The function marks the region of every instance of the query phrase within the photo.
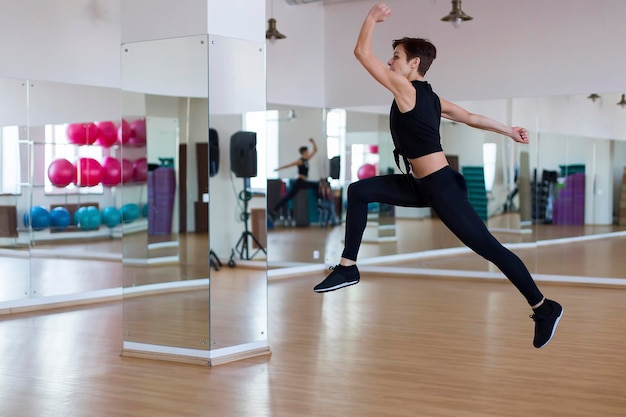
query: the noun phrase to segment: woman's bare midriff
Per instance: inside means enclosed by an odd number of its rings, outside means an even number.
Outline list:
[[[413,176],[416,178],[422,178],[435,172],[449,165],[446,157],[443,151],[441,151],[434,153],[430,154],[420,157],[409,160],[412,168]]]

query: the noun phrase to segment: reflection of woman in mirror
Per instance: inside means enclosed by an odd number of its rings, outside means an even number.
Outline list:
[[[562,314],[563,308],[554,301],[546,299],[537,287],[528,270],[519,258],[495,239],[469,203],[465,181],[462,175],[451,168],[441,147],[439,129],[441,116],[480,129],[501,133],[520,143],[528,143],[528,134],[525,128],[508,126],[483,116],[472,113],[437,96],[423,78],[436,56],[436,47],[426,39],[405,38],[393,41],[393,55],[386,65],[372,53],[372,34],[376,23],[384,22],[392,12],[385,4],[379,3],[370,10],[361,28],[354,53],[357,59],[373,78],[389,90],[394,96],[390,116],[390,127],[397,153],[403,157],[408,173],[372,177],[352,183],[348,189],[345,246],[340,262],[326,279],[315,287],[315,292],[327,292],[358,283],[360,278],[356,263],[357,255],[366,225],[368,203],[377,202],[408,207],[432,207],[440,219],[465,245],[497,266],[524,296],[534,312],[535,330],[533,345],[539,349],[550,341]]]
[[[309,161],[317,152],[317,144],[313,138],[309,138],[309,142],[313,145],[311,153],[306,145],[299,148],[300,158],[293,162],[279,167],[274,170],[277,171],[293,167],[297,167],[298,176],[286,195],[284,196],[275,204],[270,213],[274,218],[278,217],[279,211],[289,200],[293,199],[300,190],[307,189],[318,189],[318,182],[308,181]]]

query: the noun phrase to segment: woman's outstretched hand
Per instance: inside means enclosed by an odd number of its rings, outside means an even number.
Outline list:
[[[527,144],[529,143],[529,137],[528,133],[526,129],[522,127],[513,127],[511,136],[510,136],[515,142]]]
[[[386,4],[382,3],[377,3],[379,4],[374,5],[368,14],[375,20],[376,23],[384,22],[391,14],[391,10]]]

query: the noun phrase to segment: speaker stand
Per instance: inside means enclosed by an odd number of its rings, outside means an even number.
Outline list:
[[[248,192],[250,178],[243,178],[244,188],[239,194],[239,198],[243,203],[243,211],[240,217],[244,224],[244,229],[235,247],[235,251],[239,254],[239,259],[244,260],[249,260],[255,256],[259,252],[266,254],[266,250],[258,240],[249,230],[248,225],[248,221],[250,217],[250,213],[248,211],[248,203],[252,196],[249,190]],[[257,249],[251,256],[249,253],[249,237],[257,245]],[[234,252],[231,255],[231,261],[233,260]]]
[[[210,267],[213,267],[217,272],[222,266],[222,264],[219,258],[215,252],[211,249],[210,250],[209,257]]]

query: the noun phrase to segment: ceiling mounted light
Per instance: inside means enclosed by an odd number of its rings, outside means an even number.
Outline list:
[[[594,102],[600,98],[600,95],[596,94],[597,93],[594,93],[590,94],[587,98],[591,100],[593,102]]]
[[[616,104],[623,108],[626,106],[626,94],[622,94],[621,96],[621,100],[617,103]]]
[[[266,32],[266,39],[285,39],[286,35],[283,34],[277,30],[276,25],[276,21],[277,20],[272,17],[268,18],[268,28]],[[274,16],[273,15],[273,1],[270,3],[271,7],[271,16]]]
[[[452,9],[450,13],[442,18],[441,17],[441,21],[450,22],[456,28],[460,27],[461,23],[464,21],[468,21],[474,19],[468,15],[462,10],[461,5],[461,0],[452,0]]]

